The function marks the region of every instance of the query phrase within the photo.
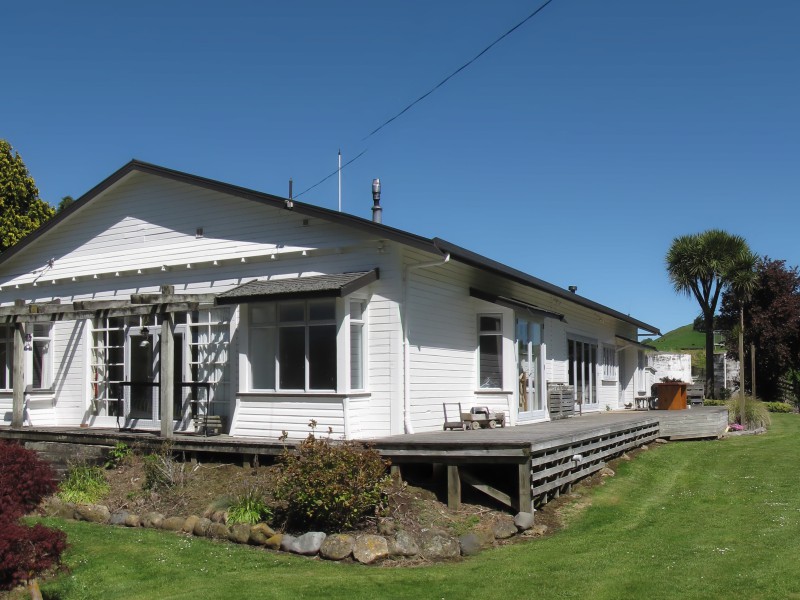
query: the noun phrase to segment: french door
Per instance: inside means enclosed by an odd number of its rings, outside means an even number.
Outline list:
[[[543,361],[542,324],[524,317],[516,317],[516,333],[518,380],[518,419],[525,420],[544,417],[544,376]]]
[[[597,344],[590,341],[573,338],[568,338],[569,360],[569,381],[574,389],[576,403],[580,405],[580,410],[593,410],[598,408],[597,379]]]
[[[127,344],[126,380],[123,384],[125,399],[125,417],[126,425],[132,427],[159,427],[161,422],[160,403],[160,328],[129,327]],[[182,384],[186,367],[184,363],[184,341],[185,327],[178,324],[174,336],[173,415],[174,427],[179,429],[186,425],[190,418],[190,408],[187,389]]]

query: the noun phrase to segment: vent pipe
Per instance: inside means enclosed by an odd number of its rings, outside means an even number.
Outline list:
[[[380,205],[381,185],[380,180],[381,179],[375,178],[372,183],[372,190],[373,200],[374,206],[372,207],[373,217],[373,222],[378,223],[382,223],[382,208]]]

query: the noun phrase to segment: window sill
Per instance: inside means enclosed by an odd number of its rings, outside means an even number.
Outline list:
[[[237,395],[244,398],[284,398],[288,397],[295,398],[338,398],[371,397],[371,392],[360,391],[356,392],[348,393],[328,392],[324,391],[317,392],[311,391],[307,392],[293,391],[282,392],[280,391],[248,391],[246,392],[239,392]]]
[[[477,389],[474,393],[478,395],[510,395],[514,393],[511,391],[503,390],[499,388],[495,389],[490,389],[483,388]]]

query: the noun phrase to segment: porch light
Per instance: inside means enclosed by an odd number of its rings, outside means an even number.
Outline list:
[[[144,348],[148,347],[150,345],[149,338],[149,334],[150,334],[148,326],[143,326],[140,331],[142,339],[139,344],[139,347]]]

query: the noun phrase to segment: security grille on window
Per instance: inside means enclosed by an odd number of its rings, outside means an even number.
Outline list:
[[[479,388],[484,389],[501,389],[503,384],[502,375],[502,317],[498,315],[479,315]]]
[[[337,390],[337,369],[335,300],[321,300],[280,302],[260,305],[252,305],[250,311],[250,348],[251,378],[253,389],[276,390]]]

